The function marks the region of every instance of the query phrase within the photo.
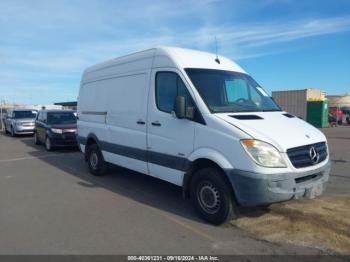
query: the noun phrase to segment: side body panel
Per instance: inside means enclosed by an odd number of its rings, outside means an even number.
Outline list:
[[[149,75],[147,71],[139,74],[124,76],[107,80],[104,84],[102,80],[102,85],[109,90],[103,93],[107,94],[106,101],[108,101],[107,119],[108,133],[108,143],[103,152],[105,160],[144,173],[148,173],[146,158],[146,123],[145,125],[147,110],[147,82]]]
[[[78,109],[79,118],[78,123],[78,129],[79,137],[86,139],[92,135],[98,139],[104,158],[108,162],[144,173],[148,174],[146,146],[146,130],[147,100],[150,72],[153,59],[153,52],[137,57],[117,62],[113,65],[108,65],[85,72],[81,85],[79,96]],[[80,148],[85,153],[85,145],[81,143]]]

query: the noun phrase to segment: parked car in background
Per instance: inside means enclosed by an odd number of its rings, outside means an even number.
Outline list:
[[[47,151],[50,151],[56,148],[69,147],[76,147],[77,145],[76,135],[77,131],[77,119],[73,111],[67,110],[44,110],[39,112],[37,118],[35,122],[34,139],[35,144],[39,145],[39,144],[43,143]]]
[[[344,114],[343,121],[344,122],[348,125],[350,125],[350,107],[346,106],[345,106],[341,108]]]
[[[35,119],[37,115],[37,111],[35,110],[21,109],[11,109],[7,111],[6,119],[5,117],[4,122],[4,126],[5,132],[11,134],[12,138],[13,137],[19,134],[32,134],[34,133],[34,129]]]
[[[344,114],[342,110],[336,107],[329,107],[329,122],[333,122],[340,125],[343,123],[343,118]]]

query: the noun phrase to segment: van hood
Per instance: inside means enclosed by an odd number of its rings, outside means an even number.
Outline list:
[[[286,112],[280,111],[276,112],[260,112],[238,113],[218,113],[214,115],[245,132],[253,138],[273,144],[276,147],[282,152],[286,152],[287,149],[300,146],[326,141],[326,138],[323,133],[311,125],[297,117],[292,117],[292,118],[285,116]],[[236,119],[237,116],[244,119]],[[262,118],[260,119],[248,119],[250,118]]]

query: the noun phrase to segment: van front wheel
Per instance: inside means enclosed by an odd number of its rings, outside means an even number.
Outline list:
[[[231,186],[223,176],[222,172],[216,168],[204,168],[195,173],[191,183],[190,196],[193,204],[198,214],[205,220],[212,224],[218,225],[226,223],[235,217],[236,204],[232,193]]]
[[[87,158],[89,169],[92,174],[96,176],[101,176],[105,174],[107,170],[107,164],[104,160],[102,153],[99,148],[97,144],[92,144],[94,145],[90,145],[87,149]]]

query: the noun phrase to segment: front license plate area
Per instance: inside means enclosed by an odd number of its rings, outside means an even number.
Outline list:
[[[314,186],[308,189],[307,188],[307,192],[306,194],[307,198],[313,199],[321,195],[323,191],[323,184],[318,184]]]

